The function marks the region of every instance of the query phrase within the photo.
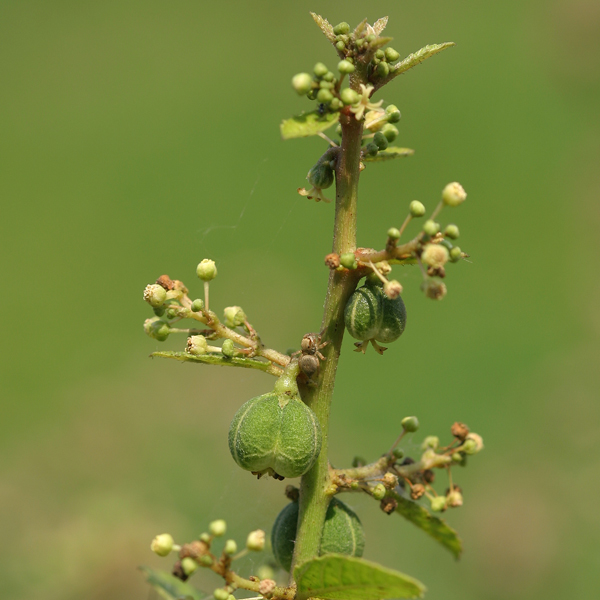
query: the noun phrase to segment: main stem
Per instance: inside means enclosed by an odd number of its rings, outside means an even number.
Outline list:
[[[328,493],[329,481],[328,438],[330,408],[344,331],[344,308],[347,300],[356,287],[357,278],[353,272],[331,270],[329,279],[322,323],[323,339],[329,342],[325,350],[326,361],[322,365],[321,376],[317,386],[304,388],[303,398],[307,405],[312,408],[319,420],[323,438],[321,452],[315,465],[302,477],[300,490],[298,527],[292,569],[292,575],[294,566],[319,555],[322,531],[326,513],[331,497]],[[356,251],[356,213],[363,123],[357,121],[352,113],[342,113],[339,118],[342,129],[342,142],[336,170],[336,201],[333,244],[333,252],[340,254]]]

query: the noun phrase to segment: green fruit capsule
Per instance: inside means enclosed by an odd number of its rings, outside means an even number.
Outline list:
[[[319,162],[310,169],[307,175],[307,179],[312,186],[319,189],[325,189],[330,187],[334,181],[334,173],[328,162]]]
[[[309,470],[318,457],[321,447],[321,432],[318,420],[314,413],[300,398],[295,378],[299,372],[298,364],[294,361],[286,370],[277,382],[274,391],[254,398],[245,403],[238,411],[231,422],[229,433],[229,446],[231,454],[238,465],[244,469],[259,475],[267,473],[290,478],[301,476]]]
[[[365,539],[362,525],[357,515],[345,504],[334,497],[330,503],[326,514],[319,554],[322,555],[332,553],[361,557],[364,550]],[[289,504],[280,512],[274,524],[271,535],[272,551],[278,565],[286,571],[290,571],[296,536],[299,507],[297,501]]]
[[[391,343],[400,337],[405,330],[407,314],[405,305],[400,295],[395,298],[391,299],[385,294],[380,286],[381,291],[383,310],[383,316],[379,330],[375,338],[377,342],[386,343]]]
[[[368,284],[356,290],[349,299],[345,307],[344,316],[345,323],[348,333],[356,339],[363,341],[374,339],[378,334],[383,318],[383,294],[378,286],[373,286]]]

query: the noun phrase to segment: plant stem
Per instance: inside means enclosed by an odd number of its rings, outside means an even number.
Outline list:
[[[303,400],[317,414],[323,435],[322,449],[316,463],[301,479],[298,527],[292,569],[297,565],[319,555],[322,529],[331,496],[328,490],[329,476],[328,447],[329,416],[336,374],[344,331],[344,308],[347,300],[356,287],[358,279],[353,271],[338,272],[332,269],[329,279],[322,323],[323,338],[330,342],[324,352],[326,356],[318,386],[304,389]],[[356,250],[356,217],[361,143],[363,126],[349,111],[341,114],[342,142],[336,169],[336,201],[333,243],[333,253],[342,254]]]

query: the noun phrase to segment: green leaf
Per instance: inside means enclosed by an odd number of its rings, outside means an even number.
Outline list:
[[[389,146],[386,150],[380,151],[375,156],[371,156],[363,158],[363,162],[380,162],[394,159],[396,158],[410,156],[414,154],[414,149]]]
[[[431,536],[454,555],[458,560],[462,552],[462,543],[456,531],[449,526],[445,521],[438,517],[433,515],[423,506],[392,491],[387,494],[392,497],[399,503],[395,511]]]
[[[316,23],[328,39],[333,43],[335,42],[336,35],[334,34],[332,25],[326,19],[315,13],[311,12],[310,14]]]
[[[295,138],[306,137],[315,135],[329,128],[337,122],[339,118],[339,113],[327,113],[322,116],[316,111],[312,111],[282,121],[280,127],[281,135],[284,140]]]
[[[333,554],[328,554],[299,565],[294,571],[294,578],[297,584],[297,600],[304,600],[308,598],[318,598],[324,600],[380,600],[386,598],[407,598],[422,597],[426,588],[418,581],[401,573],[359,558]]]
[[[156,571],[148,567],[143,566],[139,569],[145,574],[147,582],[155,589],[160,596],[166,600],[201,600],[207,597],[207,594],[201,592],[185,582],[168,573],[161,571]]]
[[[416,52],[411,54],[400,62],[396,64],[390,72],[389,79],[401,74],[416,66],[428,58],[450,47],[455,46],[455,42],[445,42],[447,43],[428,45],[422,48]]]
[[[218,354],[192,355],[186,352],[164,351],[158,351],[151,354],[150,357],[169,358],[184,362],[190,362],[217,365],[218,366],[230,366],[246,368],[252,368],[261,370],[271,373],[273,370],[271,363],[254,359],[237,357],[227,358]]]
[[[374,29],[375,33],[378,37],[385,28],[388,22],[388,16],[381,18],[376,21],[373,26],[373,31]]]

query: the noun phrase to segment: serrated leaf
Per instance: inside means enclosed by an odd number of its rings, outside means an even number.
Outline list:
[[[412,523],[421,529],[437,541],[454,555],[458,560],[462,552],[462,543],[456,531],[449,526],[444,520],[432,514],[423,506],[392,491],[387,494],[393,497],[398,503],[396,511]]]
[[[154,570],[148,567],[143,566],[139,568],[144,574],[148,583],[155,589],[160,596],[166,600],[201,600],[207,597],[207,594],[201,592],[185,582],[166,572]]]
[[[333,27],[326,19],[315,13],[311,12],[312,17],[321,30],[330,41],[334,44],[336,36],[333,31]]]
[[[299,565],[294,571],[294,578],[297,584],[297,600],[304,600],[310,598],[318,598],[324,600],[380,600],[386,598],[410,598],[421,597],[426,589],[423,584],[415,579],[396,571],[363,559],[335,554],[328,554]]]
[[[391,37],[377,37],[374,41],[369,44],[369,52],[374,54],[376,50],[384,46],[392,41],[394,39]]]
[[[376,21],[373,26],[373,29],[376,35],[380,35],[381,33],[385,28],[388,22],[388,16],[381,18]]]
[[[414,149],[388,146],[385,150],[379,151],[376,156],[371,156],[363,158],[363,162],[380,162],[394,159],[396,158],[410,156],[414,154]]]
[[[390,73],[389,78],[399,75],[416,66],[428,58],[450,47],[455,46],[455,42],[445,42],[447,43],[428,45],[413,53],[394,66]]]
[[[282,121],[280,127],[281,135],[284,140],[296,138],[312,136],[326,130],[339,121],[339,113],[328,113],[321,115],[316,111],[312,111]]]

